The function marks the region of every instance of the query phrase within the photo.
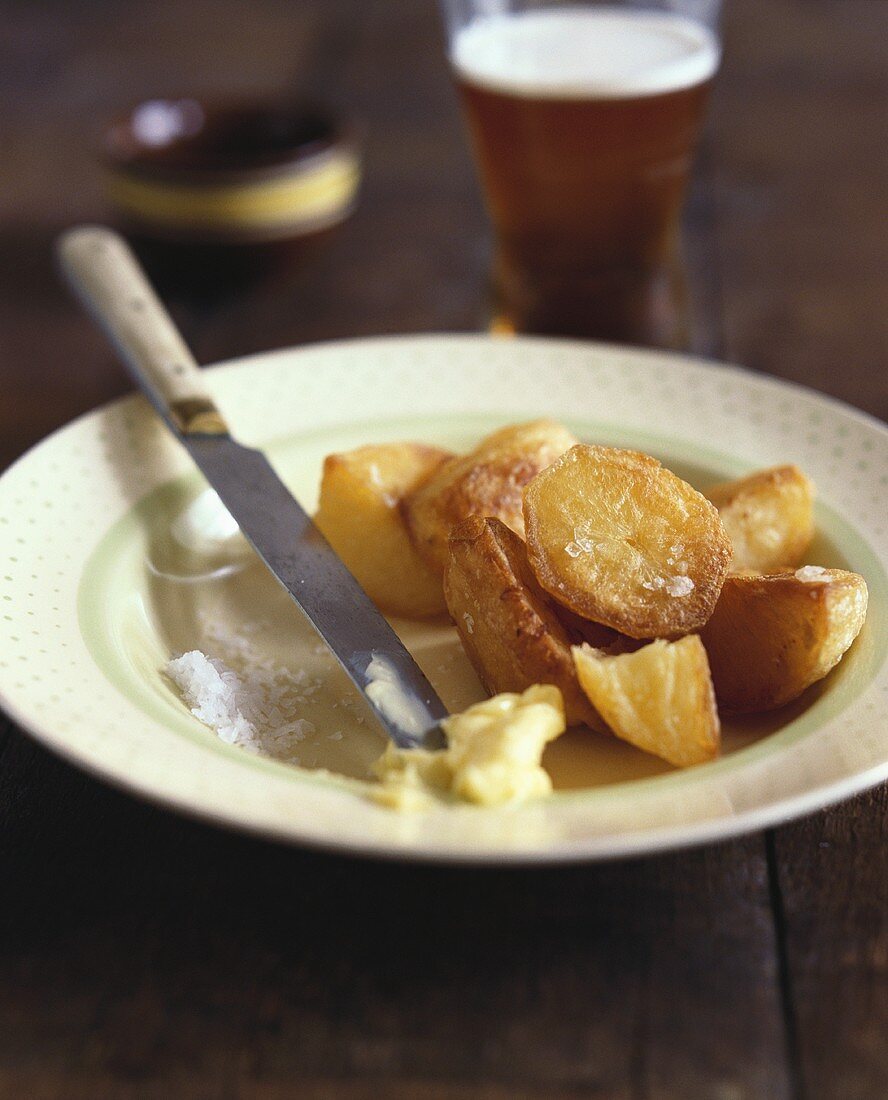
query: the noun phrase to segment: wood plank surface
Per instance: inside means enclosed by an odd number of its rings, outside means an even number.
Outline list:
[[[793,1017],[790,1024],[804,1096],[817,1100],[848,1097],[866,1099],[888,1096],[888,1053],[885,1046],[888,1021],[888,793],[884,786],[872,793],[775,833],[775,858],[779,873],[781,901],[779,936],[785,941],[788,978]]]
[[[750,0],[726,5],[726,60],[714,94],[711,140],[726,355],[739,363],[803,383],[849,402],[884,419],[888,418],[888,331],[885,202],[888,185],[888,80],[888,4],[875,0]]]
[[[725,66],[716,93],[710,139],[726,358],[815,387],[884,419],[888,416],[888,243],[884,214],[888,181],[888,4],[863,0],[836,3],[825,0],[766,0],[728,6]],[[776,831],[769,843],[791,1067],[798,1095],[817,1100],[871,1100],[888,1095],[888,806],[884,788],[811,819]]]
[[[884,790],[764,836],[695,851],[598,867],[499,871],[411,868],[299,852],[224,833],[136,802],[53,758],[0,719],[0,1096],[61,1097],[553,1098],[868,1099],[888,1095],[888,948]],[[199,0],[119,3],[8,4],[0,25],[0,131],[6,135],[0,217],[0,467],[53,427],[127,388],[119,368],[59,288],[50,261],[50,241],[63,224],[105,216],[97,174],[85,148],[98,119],[142,95],[187,91],[314,89],[364,123],[367,179],[355,218],[300,263],[235,291],[167,285],[178,317],[204,361],[295,342],[374,333],[479,328],[488,244],[484,218],[442,54],[433,4],[410,0]],[[886,249],[881,211],[886,180],[884,129],[886,10],[883,0],[734,0],[728,5],[727,54],[688,220],[700,349],[815,386],[885,417]]]
[[[0,854],[5,890],[0,927],[0,1095],[142,1095],[273,1096],[314,1088],[317,1095],[480,1095],[528,1097],[787,1097],[766,865],[759,838],[685,854],[590,868],[503,871],[405,867],[307,854],[223,833],[155,810],[89,780],[25,740],[14,738],[3,757],[0,778]]]

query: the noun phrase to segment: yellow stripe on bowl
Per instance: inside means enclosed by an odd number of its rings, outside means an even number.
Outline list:
[[[355,195],[360,177],[359,160],[354,154],[341,153],[330,157],[314,169],[300,171],[298,175],[264,181],[212,187],[161,183],[115,174],[109,176],[107,183],[109,197],[120,209],[144,221],[158,223],[211,228],[293,228],[331,222],[348,213]]]

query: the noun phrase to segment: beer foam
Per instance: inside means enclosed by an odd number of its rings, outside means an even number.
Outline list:
[[[672,13],[603,6],[595,8],[579,6],[478,17],[457,33],[451,49],[451,60],[459,75],[469,82],[516,95],[561,98],[621,98],[677,91],[701,83],[714,75],[720,60],[720,46],[714,33],[705,25]]]

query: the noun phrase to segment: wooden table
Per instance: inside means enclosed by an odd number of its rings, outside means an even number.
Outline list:
[[[0,1096],[15,1098],[190,1097],[445,1098],[562,1097],[873,1100],[888,1095],[888,800],[885,788],[800,822],[721,846],[611,865],[540,871],[476,871],[375,865],[281,848],[209,829],[122,796],[53,758],[0,718]],[[48,248],[61,226],[105,215],[87,143],[97,119],[137,96],[175,91],[315,89],[365,122],[367,180],[358,214],[309,264],[237,294],[177,298],[177,314],[204,361],[294,342],[372,333],[478,328],[487,243],[485,225],[445,68],[432,0],[209,0],[37,5],[9,0],[0,27],[0,271],[0,467],[55,426],[128,388],[108,350],[56,284]],[[883,0],[730,0],[726,54],[689,221],[701,350],[808,384],[886,418],[886,55],[888,4]]]

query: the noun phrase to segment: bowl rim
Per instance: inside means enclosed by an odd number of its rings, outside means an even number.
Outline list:
[[[94,142],[97,159],[108,173],[160,186],[166,185],[197,190],[241,184],[261,183],[277,178],[310,175],[343,156],[356,161],[360,154],[360,139],[357,126],[326,105],[315,100],[291,101],[266,97],[196,95],[184,94],[149,96],[135,100],[103,122]],[[265,113],[291,118],[314,116],[322,123],[326,134],[322,138],[286,147],[266,163],[247,165],[188,167],[152,162],[139,156],[144,144],[133,136],[136,152],[126,156],[116,145],[115,134],[126,131],[132,135],[131,119],[138,108],[151,103],[177,103],[193,100],[209,118],[212,114],[248,112],[258,115]]]
[[[652,366],[683,363],[699,385],[704,406],[746,424],[755,422],[739,415],[743,410],[730,407],[749,389],[761,407],[774,407],[773,417],[816,413],[818,424],[829,408],[835,416],[837,435],[857,422],[872,443],[877,435],[888,443],[888,425],[834,398],[814,393],[794,383],[721,364],[709,364],[697,357],[574,341],[531,338],[503,341],[477,334],[420,334],[330,341],[295,349],[262,352],[214,366],[214,383],[232,399],[241,393],[240,372],[250,369],[253,400],[241,408],[247,438],[275,438],[276,430],[268,422],[268,395],[281,392],[298,393],[300,404],[305,400],[304,388],[291,386],[295,361],[301,356],[300,376],[310,387],[316,377],[319,393],[326,393],[334,382],[330,375],[335,360],[342,359],[333,378],[355,378],[351,350],[356,354],[366,376],[361,392],[372,394],[379,388],[380,364],[368,363],[370,346],[382,357],[399,361],[401,370],[411,375],[420,370],[434,381],[420,398],[409,397],[408,388],[393,383],[381,394],[388,415],[399,415],[401,403],[410,417],[449,410],[465,416],[464,397],[457,393],[447,372],[428,372],[428,365],[453,363],[457,349],[483,344],[485,371],[476,371],[480,395],[472,398],[472,411],[499,416],[524,415],[527,409],[502,388],[505,380],[526,375],[533,364],[553,366],[558,359],[564,358],[564,392],[575,393],[577,381],[594,368],[605,392],[630,394],[632,415],[605,417],[629,431],[647,431],[653,406],[659,407],[665,396],[655,389],[648,403],[638,401],[638,378],[649,378]],[[220,802],[210,808],[164,783],[162,790],[149,778],[133,776],[129,760],[122,771],[66,738],[62,749],[52,718],[33,717],[28,706],[16,707],[11,689],[1,703],[27,730],[53,750],[109,782],[213,823],[305,846],[329,848],[367,856],[427,862],[492,864],[569,862],[623,857],[724,839],[804,814],[870,787],[888,777],[888,756],[881,752],[883,731],[870,715],[879,700],[858,696],[867,716],[854,711],[868,729],[878,730],[878,758],[868,755],[865,766],[848,771],[853,762],[839,760],[840,771],[792,792],[785,790],[771,800],[723,805],[724,815],[679,822],[667,821],[656,827],[604,833],[596,839],[567,832],[538,848],[530,844],[509,850],[493,841],[457,850],[442,837],[421,848],[407,839],[391,845],[371,832],[355,837],[339,837],[262,820],[255,814],[247,820]],[[77,436],[88,435],[101,424],[106,431],[114,424],[139,449],[155,450],[154,430],[148,431],[150,415],[141,398],[130,396],[72,422],[92,426]],[[883,503],[873,482],[858,497],[850,522],[859,529],[882,563],[885,549],[882,513],[872,513],[872,502]],[[697,439],[699,412],[696,406],[686,410],[668,432],[678,439]],[[741,464],[761,462],[758,445],[751,442],[755,436],[743,431],[743,445],[735,452],[738,435],[724,453],[734,455]],[[94,451],[81,452],[84,439],[74,439],[73,424],[54,433],[55,445],[79,446],[84,477],[92,477],[92,463],[85,461]],[[674,408],[687,408],[684,387],[665,377],[663,390],[675,389]],[[763,757],[747,761],[743,771],[754,782],[767,762]],[[342,409],[330,406],[324,413],[322,428],[340,425]],[[84,644],[78,620],[66,618],[72,643]],[[575,798],[579,810],[587,796],[565,794],[557,799],[558,805],[569,809]],[[832,487],[853,456],[844,454],[828,480]],[[795,741],[796,748],[805,745],[822,755],[822,742],[806,736]],[[171,477],[188,462],[176,451],[170,450]],[[516,346],[527,347],[529,362],[520,368],[514,363]],[[89,553],[89,544],[80,549],[65,535],[64,553]],[[52,600],[49,589],[39,588],[33,592],[41,607]],[[90,446],[103,455],[106,441],[96,432]],[[822,451],[819,440],[804,440],[804,452]],[[563,397],[552,393],[553,414],[561,415]],[[281,424],[288,425],[292,407],[281,402]],[[39,495],[31,494],[31,505],[43,516]],[[395,411],[388,408],[393,396],[405,395]],[[36,459],[48,439],[27,454]],[[142,482],[138,481],[130,489],[138,500]],[[254,384],[266,374],[267,391]],[[881,600],[888,593],[880,572]],[[883,462],[881,446],[871,461]],[[879,680],[879,691],[888,691],[888,681]],[[832,416],[821,429],[833,431]],[[831,721],[821,729],[838,728],[840,723]],[[878,675],[888,668],[879,657]],[[863,508],[867,522],[854,518]],[[13,474],[19,463],[14,463],[3,477]],[[616,788],[608,798],[624,798]],[[841,713],[849,717],[852,708],[846,706]]]

